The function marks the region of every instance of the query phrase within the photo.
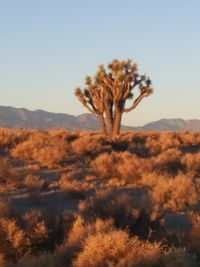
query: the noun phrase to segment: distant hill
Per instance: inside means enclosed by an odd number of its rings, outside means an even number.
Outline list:
[[[178,131],[182,130],[187,131],[200,131],[200,120],[195,119],[193,120],[174,119],[163,119],[153,122],[147,124],[142,127],[143,130],[163,131]]]
[[[98,119],[91,114],[83,114],[78,116],[70,115],[62,113],[54,113],[41,110],[30,111],[30,110],[23,108],[16,108],[12,107],[0,106],[0,127],[15,128],[20,128],[18,127],[27,128],[37,128],[42,129],[61,128],[65,128],[70,130],[75,129],[79,129],[94,130],[98,129]]]
[[[37,128],[42,129],[61,128],[65,128],[71,130],[75,129],[94,130],[99,130],[99,125],[98,118],[91,114],[87,113],[76,116],[62,113],[54,113],[41,110],[30,111],[30,110],[23,108],[17,108],[4,106],[0,106],[0,127],[11,128]],[[123,129],[128,130],[139,130],[162,131],[177,131],[181,130],[190,131],[200,131],[200,120],[188,120],[186,121],[182,119],[161,119],[161,120],[149,123],[141,127],[136,127],[122,126]]]

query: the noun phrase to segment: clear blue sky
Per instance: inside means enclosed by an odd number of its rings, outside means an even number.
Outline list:
[[[163,118],[200,118],[200,0],[194,0],[112,0],[0,0],[0,105],[11,105],[17,107],[25,107],[31,109],[44,109],[49,111],[76,114],[87,112],[74,97],[74,88],[83,85],[85,76],[94,74],[99,64],[106,64],[114,58],[121,59],[133,58],[137,63],[141,73],[147,73],[152,80],[155,90],[154,94],[144,100],[136,110],[125,116],[123,123],[130,125],[141,125],[147,122]]]

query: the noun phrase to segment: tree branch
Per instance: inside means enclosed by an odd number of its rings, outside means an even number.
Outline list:
[[[88,109],[88,111],[94,114],[98,114],[98,111],[96,110],[94,110],[90,107],[86,101],[85,102],[85,103],[82,102],[84,106]]]
[[[129,112],[137,107],[137,106],[141,101],[144,97],[148,96],[148,93],[145,92],[145,93],[140,94],[135,100],[132,104],[131,107],[127,108],[125,108],[124,107],[123,112],[127,112],[125,113]]]

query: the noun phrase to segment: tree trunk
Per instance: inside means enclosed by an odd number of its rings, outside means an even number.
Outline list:
[[[121,120],[122,116],[122,112],[118,111],[115,111],[114,121],[113,124],[112,139],[115,139],[118,135],[119,137],[120,132]]]
[[[107,131],[110,137],[111,137],[113,129],[113,122],[112,113],[111,115],[110,110],[106,109],[106,113],[105,111],[106,115],[106,122],[107,130],[109,131]]]
[[[106,136],[107,134],[105,122],[103,115],[100,115],[99,117],[100,125],[100,129],[102,134]]]

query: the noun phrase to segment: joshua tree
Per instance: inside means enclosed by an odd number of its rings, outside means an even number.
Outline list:
[[[101,65],[98,70],[94,78],[86,77],[86,88],[82,90],[78,87],[75,91],[75,94],[81,103],[92,113],[99,117],[100,123],[102,134],[109,135],[112,139],[119,135],[121,122],[122,117],[123,113],[128,112],[136,108],[143,98],[148,96],[152,93],[151,80],[145,75],[139,75],[137,69],[137,65],[131,60],[121,61],[117,60],[113,60],[106,68]],[[127,99],[132,101],[130,107],[126,107],[126,103]]]

